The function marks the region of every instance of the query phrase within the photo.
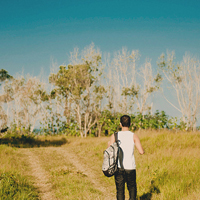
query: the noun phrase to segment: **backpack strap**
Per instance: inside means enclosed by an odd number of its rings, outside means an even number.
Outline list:
[[[115,142],[116,142],[118,147],[119,147],[118,136],[118,132],[114,132]]]
[[[122,169],[124,169],[123,162],[123,152],[120,146],[119,147],[118,133],[119,132],[114,132],[115,139],[115,143],[116,142],[119,149],[118,152],[118,157],[121,168]]]

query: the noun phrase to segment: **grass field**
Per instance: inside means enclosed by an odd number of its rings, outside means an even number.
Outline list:
[[[0,151],[0,158],[1,162],[0,169],[0,199],[51,199],[84,200],[105,199],[110,200],[115,199],[115,187],[113,177],[109,178],[105,177],[101,171],[101,167],[103,158],[103,150],[107,147],[108,137],[92,138],[83,138],[59,136],[41,137],[30,143],[22,142],[11,139],[1,140]],[[161,132],[149,131],[145,132],[137,132],[145,151],[145,155],[140,155],[135,149],[135,155],[137,167],[137,175],[138,199],[157,200],[196,200],[200,199],[200,132],[195,133],[160,131]],[[128,199],[128,194],[126,190],[126,199]]]

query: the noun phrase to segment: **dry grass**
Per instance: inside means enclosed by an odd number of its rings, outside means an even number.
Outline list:
[[[103,198],[99,198],[103,196],[101,192],[97,189],[96,189],[88,178],[87,175],[83,174],[82,171],[77,170],[72,163],[70,163],[68,159],[62,155],[62,150],[61,152],[56,150],[56,148],[41,148],[37,149],[33,149],[32,151],[36,156],[37,154],[40,161],[41,165],[49,175],[49,179],[53,187],[52,189],[55,194],[56,198],[61,200],[62,199],[72,200],[79,199],[86,200],[91,199],[101,199]]]
[[[160,190],[160,194],[152,194],[152,199],[182,199],[189,195],[189,197],[192,193],[196,193],[200,194],[199,187],[200,189],[200,181],[199,183],[200,174],[199,170],[200,166],[200,151],[199,147],[200,141],[200,132],[192,133],[187,133],[183,132],[175,133],[167,131],[163,131],[161,132],[146,132],[138,133],[139,136],[146,152],[146,154],[142,157],[136,154],[137,165],[138,171],[138,188],[139,192],[147,193],[147,189],[151,182]]]
[[[180,200],[184,199],[197,200],[200,195],[200,147],[200,133],[163,131],[158,132],[154,131],[142,131],[137,133],[145,150],[145,154],[141,156],[136,149],[135,154],[137,169],[137,175],[138,195],[139,199],[164,200]],[[66,137],[67,143],[59,147],[47,147],[27,149],[38,157],[41,166],[49,176],[49,180],[52,186],[52,191],[55,195],[57,199],[68,199],[72,200],[79,199],[106,199],[106,195],[102,191],[101,186],[108,189],[106,190],[115,197],[115,186],[113,177],[109,178],[105,177],[101,171],[103,152],[107,147],[108,137],[94,138],[84,138]],[[0,148],[1,162],[1,169],[6,169],[13,170],[13,166],[23,173],[29,169],[25,156],[20,152],[26,149],[17,149],[6,146],[8,154],[18,155],[13,158],[8,158],[5,151]],[[67,158],[67,152],[70,156],[75,155],[74,160],[83,165],[85,169],[93,174],[92,176],[87,175],[84,171],[77,168],[72,158]],[[37,139],[52,141],[59,140],[64,137],[58,136],[50,137],[42,137]],[[90,180],[94,178],[98,184],[94,184],[94,180]],[[28,175],[31,181],[31,174]]]
[[[145,150],[145,154],[141,156],[136,150],[135,154],[137,167],[138,196],[142,199],[182,199],[188,196],[196,195],[200,195],[199,187],[200,189],[200,150],[199,146],[200,142],[200,132],[192,133],[179,132],[163,131],[159,132],[153,131],[141,131],[136,133],[140,138],[143,146]],[[106,148],[109,138],[104,137],[100,138],[88,138],[84,139],[68,138],[69,144],[64,146],[77,154],[80,160],[91,168],[97,176],[101,179],[102,183],[109,187],[111,192],[115,193],[114,179],[104,177],[101,172],[102,156],[103,150]],[[88,159],[93,162],[88,162]]]

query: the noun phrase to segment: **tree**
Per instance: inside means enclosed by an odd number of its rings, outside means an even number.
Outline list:
[[[0,82],[2,82],[6,80],[6,79],[10,79],[14,78],[10,75],[8,73],[5,69],[1,69],[0,72]]]
[[[48,93],[47,91],[43,90],[37,90],[38,95],[42,96],[41,97],[40,99],[41,111],[41,119],[42,119],[40,123],[42,125],[41,129],[42,129],[47,133],[52,133],[58,132],[62,125],[63,115],[62,117],[63,104],[61,95],[59,95],[58,91],[53,89]]]
[[[130,104],[130,97],[124,94],[123,90],[130,87],[132,83],[132,77],[135,77],[136,69],[136,63],[139,59],[139,55],[138,51],[134,51],[129,52],[126,48],[122,48],[122,51],[115,52],[113,57],[112,60],[110,55],[109,53],[105,59],[105,65],[107,69],[106,74],[106,86],[108,102],[108,108],[114,112],[122,112],[126,113],[132,109],[132,104]]]
[[[163,74],[162,74],[171,85],[175,92],[179,107],[177,107],[165,97],[166,100],[176,109],[181,112],[182,116],[181,121],[186,124],[186,130],[196,130],[196,124],[197,118],[199,114],[200,102],[200,63],[197,59],[192,57],[188,54],[183,55],[183,60],[179,63],[175,63],[175,52],[170,52],[172,53],[167,53],[166,57],[163,53],[159,59],[158,65]]]
[[[141,115],[142,114],[144,117],[144,113],[147,111],[151,111],[152,109],[153,102],[148,102],[148,99],[152,93],[158,90],[159,88],[160,83],[161,79],[160,75],[158,74],[155,76],[153,76],[151,61],[147,59],[145,62],[145,63],[136,73],[138,78],[136,78],[136,75],[132,80],[132,84],[130,88],[124,88],[123,91],[123,95],[126,95],[131,96],[134,101],[131,102],[134,103],[137,105],[137,109]]]
[[[2,84],[3,90],[3,95],[1,96],[4,103],[4,109],[7,110],[7,121],[9,125],[15,127],[16,130],[26,130],[32,132],[35,126],[36,122],[40,117],[41,105],[41,95],[39,95],[38,90],[44,90],[44,86],[43,85],[38,78],[34,77],[27,76],[26,78],[22,76],[17,78],[16,78],[9,81],[5,81],[3,85]]]
[[[3,108],[2,107],[1,105],[0,108],[0,130],[7,127],[7,116]]]
[[[74,52],[71,52],[71,59],[73,64],[69,64],[68,66],[60,66],[58,73],[50,75],[49,79],[50,83],[54,83],[57,88],[55,89],[59,91],[59,93],[63,95],[70,106],[71,107],[67,106],[66,115],[69,120],[73,113],[74,114],[82,137],[87,135],[87,133],[90,129],[97,121],[97,120],[103,89],[98,83],[99,78],[101,75],[100,64],[101,66],[101,55],[99,51],[95,49],[93,44],[86,48],[82,51],[80,55],[78,50],[74,48]],[[68,119],[68,124],[70,122]]]
[[[115,111],[118,106],[118,112],[122,112],[125,113],[129,112],[129,114],[136,110],[140,112],[144,116],[145,112],[151,110],[152,106],[152,102],[150,102],[150,98],[151,94],[159,89],[159,85],[161,80],[160,74],[153,75],[152,65],[151,64],[151,60],[146,59],[145,63],[141,66],[138,64],[140,55],[138,51],[133,51],[129,52],[126,48],[122,48],[122,51],[118,51],[114,56],[112,63],[112,70],[110,78],[113,80],[109,82],[112,84],[109,89],[110,93],[114,95],[113,106]],[[113,90],[115,92],[110,92]]]

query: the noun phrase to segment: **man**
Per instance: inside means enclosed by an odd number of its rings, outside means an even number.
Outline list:
[[[122,130],[118,132],[118,135],[119,145],[122,151],[123,156],[118,156],[120,157],[118,163],[118,170],[115,174],[115,181],[117,193],[117,200],[125,200],[125,183],[127,183],[127,187],[129,192],[129,200],[136,200],[137,193],[136,176],[136,168],[134,154],[134,147],[135,145],[140,154],[144,154],[144,151],[137,135],[136,136],[133,132],[129,131],[130,123],[131,125],[131,120],[129,116],[127,115],[123,115],[120,119],[120,125],[122,129]],[[109,143],[108,144],[109,146],[115,142],[114,134],[113,134],[110,139]]]

